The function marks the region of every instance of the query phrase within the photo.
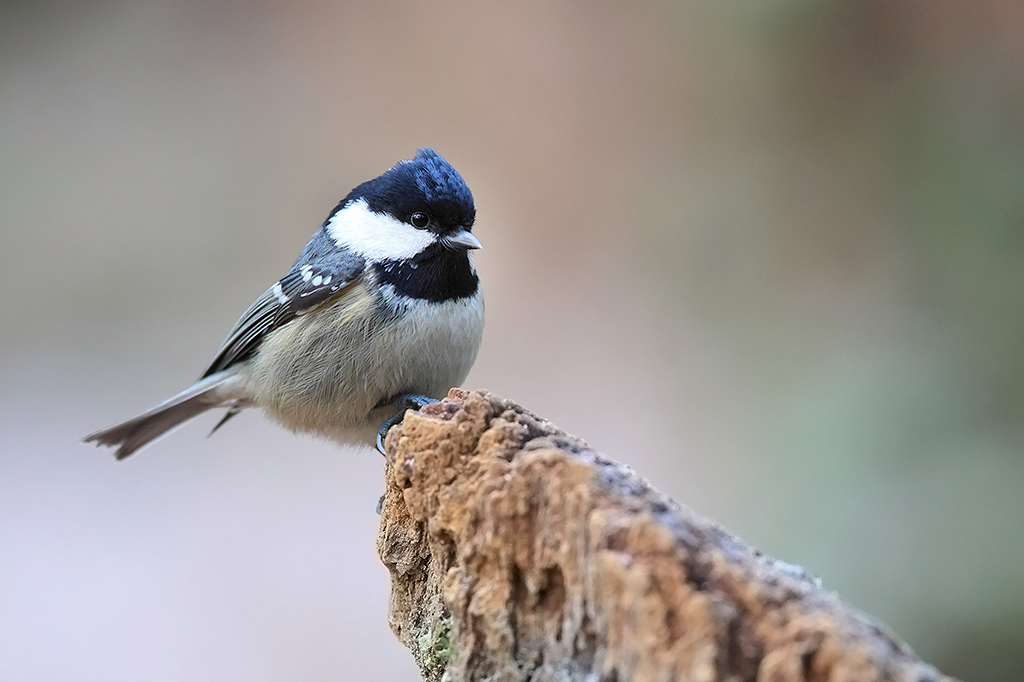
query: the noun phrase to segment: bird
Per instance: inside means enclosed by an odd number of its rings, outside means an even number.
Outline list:
[[[119,461],[172,429],[209,410],[222,407],[228,410],[210,433],[247,408],[259,408],[274,421],[296,433],[309,433],[346,444],[374,444],[383,453],[382,436],[405,415],[405,410],[433,402],[464,381],[478,354],[484,325],[484,299],[472,252],[482,246],[472,231],[477,216],[473,196],[462,176],[438,153],[425,147],[380,175],[355,187],[334,209],[315,232],[289,271],[255,300],[235,324],[203,375],[185,390],[130,420],[87,436],[83,441],[113,448]]]

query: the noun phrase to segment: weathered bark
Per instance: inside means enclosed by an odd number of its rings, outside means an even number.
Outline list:
[[[378,551],[392,578],[390,627],[411,651],[425,680],[561,680],[635,682],[660,680],[790,682],[940,681],[948,679],[915,657],[908,647],[837,599],[796,567],[770,559],[664,496],[628,468],[610,460],[516,404],[487,393],[453,391],[448,399],[409,416],[387,436],[388,461]]]

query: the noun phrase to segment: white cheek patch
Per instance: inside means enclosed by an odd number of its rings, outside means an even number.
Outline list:
[[[390,216],[371,211],[364,200],[360,199],[341,210],[330,219],[327,226],[328,232],[337,245],[355,252],[372,261],[397,260],[411,258],[425,249],[436,241],[436,235],[426,230],[419,230]]]

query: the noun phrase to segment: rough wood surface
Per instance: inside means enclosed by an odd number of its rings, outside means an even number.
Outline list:
[[[387,438],[388,462],[377,551],[393,580],[389,621],[397,637],[411,650],[425,680],[521,680],[755,682],[866,682],[876,680],[927,682],[950,680],[916,658],[908,647],[829,593],[797,567],[770,559],[664,496],[628,468],[610,460],[515,403],[487,393],[454,391],[445,401],[408,414],[403,425],[392,429]]]

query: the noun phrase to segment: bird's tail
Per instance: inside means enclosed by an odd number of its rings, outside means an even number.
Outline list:
[[[99,445],[117,448],[115,455],[118,460],[124,459],[140,448],[177,426],[210,409],[221,406],[237,405],[241,402],[236,378],[233,371],[229,369],[214,374],[197,382],[187,389],[144,413],[134,418],[110,428],[87,436],[83,442],[94,442]]]

